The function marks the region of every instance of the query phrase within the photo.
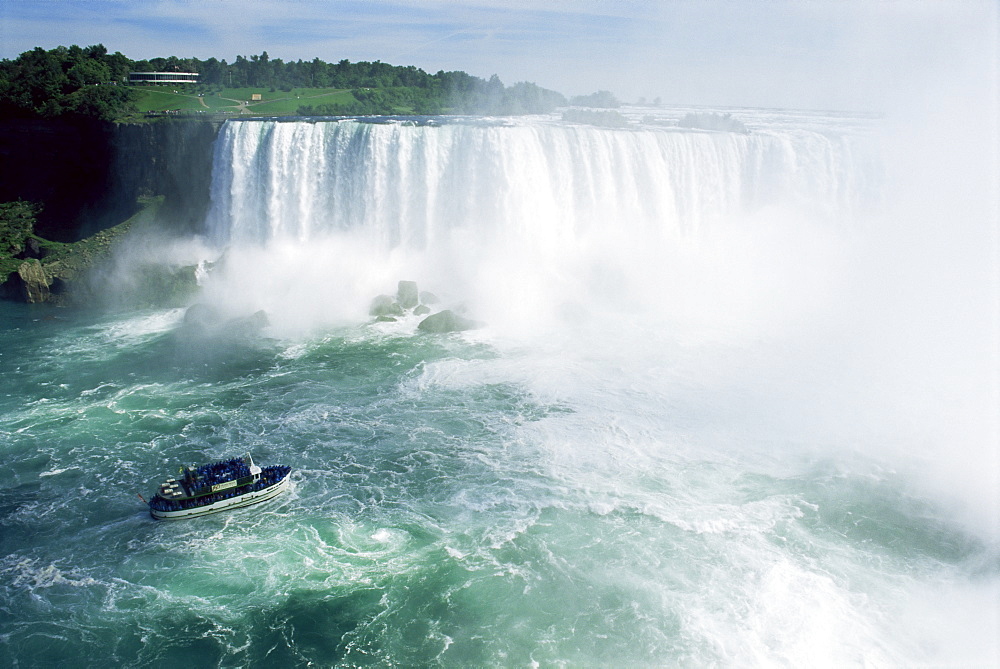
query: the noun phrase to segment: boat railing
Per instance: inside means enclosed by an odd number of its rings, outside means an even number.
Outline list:
[[[212,491],[210,487],[194,491],[194,496],[178,499],[167,499],[157,493],[149,502],[150,507],[159,511],[171,511],[182,510],[204,506],[259,490],[267,488],[279,482],[290,474],[291,467],[283,465],[276,465],[262,468],[260,475],[245,481],[236,481],[239,485],[216,491]]]

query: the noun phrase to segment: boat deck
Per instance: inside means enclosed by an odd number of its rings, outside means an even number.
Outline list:
[[[286,489],[291,468],[282,464],[262,468],[253,464],[249,455],[244,458],[236,458],[194,468],[184,468],[182,478],[169,478],[159,487],[158,491],[149,502],[150,511],[153,516],[159,518],[190,517],[248,505],[271,498]]]

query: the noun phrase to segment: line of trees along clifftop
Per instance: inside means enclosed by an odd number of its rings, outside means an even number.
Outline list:
[[[68,115],[111,120],[134,112],[135,93],[125,86],[114,85],[126,78],[132,64],[131,60],[119,53],[110,54],[102,44],[82,48],[75,45],[70,47],[60,47],[47,51],[39,47],[22,54],[15,60],[0,60],[0,117],[34,117],[51,118]]]
[[[353,90],[358,104],[335,107],[301,108],[300,113],[397,114],[401,105],[419,114],[448,113],[497,114],[544,113],[567,103],[561,94],[524,81],[506,88],[496,75],[487,80],[459,71],[428,73],[414,66],[396,66],[378,61],[352,63],[346,59],[332,64],[316,58],[311,61],[271,59],[266,52],[248,57],[240,56],[231,64],[225,60],[169,57],[134,61],[101,45],[60,47],[47,51],[38,46],[13,60],[0,60],[0,117],[55,117],[69,115],[119,121],[135,113],[136,90],[124,84],[130,71],[198,72],[200,89],[259,88],[290,91],[297,88],[331,88]]]

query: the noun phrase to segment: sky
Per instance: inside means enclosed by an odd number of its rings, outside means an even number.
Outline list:
[[[268,52],[269,58],[374,61],[417,66],[427,71],[461,70],[486,79],[496,73],[506,85],[526,80],[572,97],[608,89],[624,102],[656,99],[675,104],[813,108],[882,111],[908,96],[933,95],[934,89],[960,81],[964,92],[996,102],[1000,3],[995,0],[545,0],[391,0],[0,0],[0,58],[12,58],[35,47],[100,44],[135,59],[169,56],[227,59]]]

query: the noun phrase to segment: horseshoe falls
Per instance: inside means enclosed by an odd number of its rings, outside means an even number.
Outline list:
[[[992,215],[964,190],[979,183],[935,168],[931,138],[886,136],[883,121],[846,114],[727,109],[748,132],[683,129],[675,122],[689,109],[633,111],[627,130],[574,125],[556,118],[252,120],[227,122],[216,139],[209,211],[200,234],[190,239],[135,243],[121,254],[115,287],[124,289],[130,258],[145,249],[166,263],[199,265],[197,302],[231,325],[264,310],[267,327],[192,329],[184,308],[106,311],[0,304],[0,664],[19,667],[70,666],[821,667],[992,666],[998,656],[1000,533],[997,528],[995,279],[990,248],[976,242]],[[179,467],[244,454],[293,467],[292,491],[260,506],[183,521],[153,521],[141,501]],[[480,327],[443,334],[424,333],[414,312],[377,320],[368,311],[376,295],[395,295],[399,281],[416,281],[427,308],[459,313]]]

